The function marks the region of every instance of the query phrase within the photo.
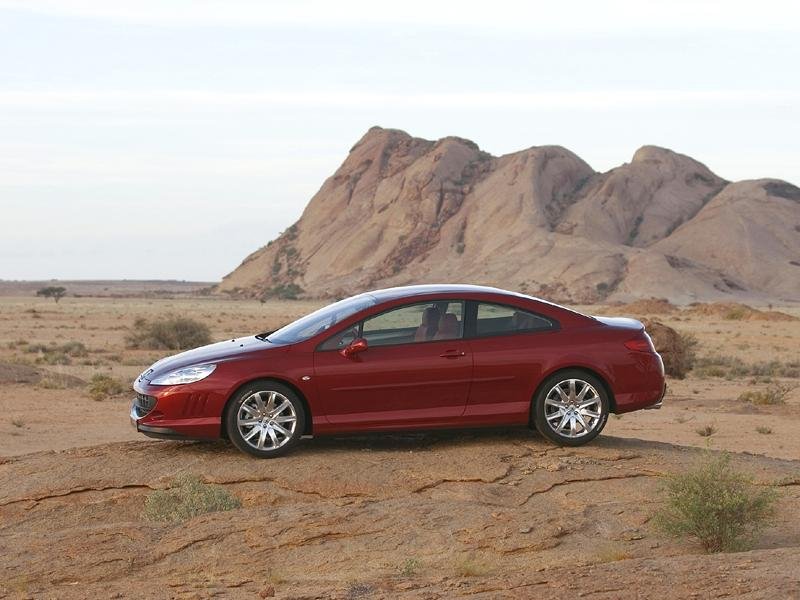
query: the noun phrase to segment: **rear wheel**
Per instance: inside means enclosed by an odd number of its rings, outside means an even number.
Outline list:
[[[534,423],[538,431],[545,437],[559,445],[578,446],[587,443],[597,437],[605,425],[608,418],[610,403],[602,382],[596,377],[582,370],[568,370],[557,373],[546,380],[537,393],[534,403]]]
[[[302,403],[296,393],[289,387],[277,382],[265,380],[250,383],[240,390],[227,406],[225,418],[228,437],[237,448],[258,458],[270,458],[284,454],[297,444],[305,428],[305,411]]]

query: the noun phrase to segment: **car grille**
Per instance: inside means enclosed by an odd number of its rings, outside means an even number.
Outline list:
[[[155,407],[156,401],[155,397],[143,394],[137,392],[134,401],[134,407],[138,417],[142,417],[151,411]]]

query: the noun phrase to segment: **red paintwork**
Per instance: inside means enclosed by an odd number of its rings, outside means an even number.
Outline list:
[[[244,383],[257,379],[277,379],[294,387],[305,400],[310,416],[308,433],[325,434],[360,431],[491,425],[530,424],[531,401],[542,379],[559,370],[576,366],[591,370],[605,382],[612,396],[612,412],[625,413],[658,403],[664,391],[664,367],[657,352],[630,350],[624,343],[643,334],[640,322],[622,319],[594,319],[553,304],[511,292],[473,286],[421,286],[376,292],[379,303],[346,319],[329,330],[298,344],[278,346],[251,337],[215,344],[165,359],[153,366],[155,375],[191,364],[214,362],[218,367],[209,377],[193,384],[155,387],[140,377],[133,386],[137,392],[156,397],[156,407],[134,424],[190,438],[219,438],[224,434],[221,419],[226,403]],[[518,307],[556,320],[561,326],[556,330],[388,346],[374,346],[345,358],[339,351],[316,351],[317,346],[334,332],[351,327],[366,317],[403,304],[439,299],[488,301]]]

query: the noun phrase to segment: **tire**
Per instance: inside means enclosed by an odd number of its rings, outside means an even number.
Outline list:
[[[295,392],[287,386],[276,381],[260,380],[248,384],[238,391],[228,404],[225,411],[225,421],[227,434],[232,443],[240,450],[258,458],[272,458],[285,454],[298,443],[305,429],[306,415],[303,403]]]
[[[536,429],[545,437],[556,444],[566,446],[579,446],[590,442],[600,434],[607,421],[610,409],[610,402],[603,382],[593,375],[578,369],[569,369],[557,373],[547,378],[536,393],[533,408],[533,419]]]

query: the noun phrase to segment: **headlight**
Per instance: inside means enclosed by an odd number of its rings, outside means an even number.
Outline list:
[[[216,368],[216,364],[207,364],[203,365],[191,366],[172,371],[157,377],[149,382],[153,385],[176,385],[192,383],[203,379],[210,375]]]

